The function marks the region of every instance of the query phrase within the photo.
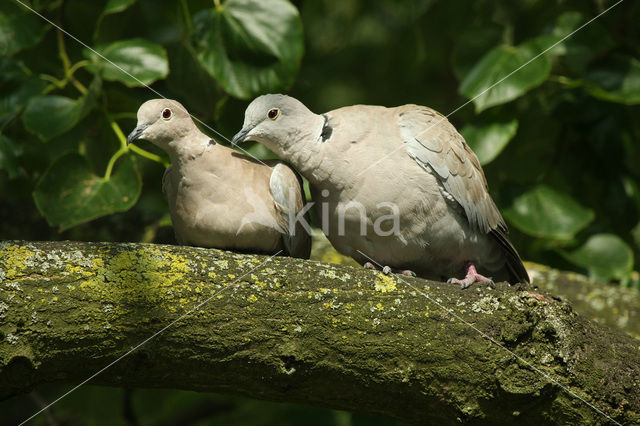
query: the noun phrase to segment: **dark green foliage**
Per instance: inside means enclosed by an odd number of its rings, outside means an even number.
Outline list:
[[[112,175],[103,177],[93,174],[86,159],[76,153],[69,153],[57,159],[45,173],[34,190],[33,196],[37,207],[46,217],[51,226],[58,226],[63,230],[76,225],[113,212],[126,211],[135,204],[139,196],[141,188],[141,181],[135,160],[130,154],[119,162],[117,170]]]

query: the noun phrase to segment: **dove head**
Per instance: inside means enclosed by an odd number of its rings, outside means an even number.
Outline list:
[[[127,144],[139,139],[145,140],[154,144],[166,150],[171,142],[182,138],[197,129],[186,109],[177,101],[165,99],[154,99],[148,101],[141,105],[137,113],[137,127],[127,136]]]
[[[279,155],[286,157],[286,153],[295,145],[311,141],[320,133],[324,119],[310,111],[305,105],[296,99],[285,95],[277,94],[268,94],[256,98],[246,109],[243,129],[234,136],[232,144],[236,145],[247,140],[252,140],[263,144]]]

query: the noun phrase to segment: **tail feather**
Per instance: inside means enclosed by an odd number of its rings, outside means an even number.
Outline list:
[[[506,234],[506,229],[499,228],[491,230],[490,233],[500,245],[506,257],[506,265],[509,272],[509,284],[524,283],[530,283],[530,278],[523,264],[521,259],[516,250],[509,240]]]

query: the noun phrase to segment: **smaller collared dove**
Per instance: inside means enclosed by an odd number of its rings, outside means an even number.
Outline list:
[[[293,165],[311,184],[312,197],[325,234],[337,250],[368,266],[373,262],[384,265],[383,271],[388,272],[391,267],[432,279],[447,279],[465,288],[475,282],[493,282],[484,273],[499,281],[529,282],[529,277],[516,250],[509,241],[507,227],[489,194],[486,180],[478,160],[462,137],[443,115],[425,106],[407,105],[391,108],[363,105],[348,106],[318,116],[297,100],[284,95],[265,95],[255,99],[246,109],[243,127],[233,140],[234,145],[248,139],[260,142]],[[450,278],[464,274],[464,279]]]
[[[281,161],[269,160],[264,164],[217,143],[198,129],[185,108],[177,100],[155,99],[145,102],[139,109],[137,127],[128,135],[127,144],[139,139],[148,141],[158,146],[169,154],[171,164],[165,171],[162,183],[163,193],[167,199],[177,241],[181,244],[271,254],[281,251],[293,257],[309,258],[312,239],[301,221],[291,220],[302,210],[305,198],[301,180],[295,171]]]

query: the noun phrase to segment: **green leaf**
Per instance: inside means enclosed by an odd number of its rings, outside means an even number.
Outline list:
[[[136,0],[109,0],[103,10],[102,14],[104,15],[117,13],[121,12],[125,10],[136,2]]]
[[[189,103],[189,111],[201,119],[206,120],[214,117],[215,109],[212,102],[224,95],[218,84],[200,64],[191,45],[184,43],[175,43],[167,46],[171,68],[171,72],[167,79],[167,84],[170,90],[183,99],[187,99]],[[216,117],[215,121],[219,121]]]
[[[533,60],[532,59],[544,50],[543,44],[547,44],[548,40],[543,43],[539,40],[534,39],[517,46],[498,46],[487,53],[471,70],[462,82],[459,89],[460,93],[473,100],[475,108],[478,113],[490,107],[508,102],[520,96],[545,81],[549,75],[551,67],[551,62],[545,54]]]
[[[297,9],[286,0],[229,0],[219,8],[207,9],[196,14],[193,19],[196,30],[194,40],[198,59],[205,69],[218,81],[225,91],[238,98],[247,98],[261,93],[270,92],[285,88],[292,84],[299,68],[304,49],[303,40],[302,25]]]
[[[46,31],[46,27],[43,22],[38,17],[31,13],[21,13],[13,15],[7,15],[4,13],[0,12],[0,56],[10,56],[18,52],[23,49],[31,47],[39,43],[42,39]]]
[[[0,169],[3,169],[7,171],[10,179],[17,177],[19,173],[19,162],[18,158],[22,155],[23,151],[21,146],[2,134],[0,134]]]
[[[640,220],[632,229],[631,234],[636,245],[639,250],[640,248]]]
[[[20,64],[12,59],[13,58],[0,58],[0,120],[9,115],[16,113],[23,107],[33,98],[43,93],[46,86],[46,82],[35,76],[27,75],[21,68]]]
[[[567,64],[570,69],[580,74],[582,74],[586,66],[593,58],[598,56],[615,45],[608,33],[598,21],[590,23],[564,40],[560,45],[553,49],[551,53],[558,55],[564,55],[563,61]],[[559,40],[568,35],[585,23],[587,20],[581,13],[574,11],[570,11],[562,14],[557,18],[551,33],[554,36]]]
[[[595,85],[589,91],[591,95],[602,100],[631,105],[640,103],[640,61],[630,56],[614,55],[594,65],[587,71],[587,80]]]
[[[621,238],[613,234],[597,234],[590,237],[585,244],[573,251],[561,251],[562,255],[573,263],[587,269],[591,277],[601,280],[620,279],[627,277],[632,270],[633,266],[633,251]]]
[[[61,231],[105,215],[128,210],[136,203],[140,194],[142,182],[133,155],[128,155],[122,158],[117,165],[115,171],[108,180],[94,174],[91,170],[85,158],[77,153],[70,153],[59,158],[52,164],[39,181],[33,194],[36,205],[40,212],[44,215],[51,226],[59,226]]]
[[[82,100],[75,100],[62,96],[53,95],[36,98],[32,100],[27,106],[22,117],[25,128],[39,136],[42,140],[46,141],[69,130],[75,126],[80,118],[80,114],[82,110]]]
[[[127,9],[134,4],[137,0],[109,0],[105,6],[97,21],[95,26],[94,39],[97,38],[103,19],[107,16],[113,14],[119,13]]]
[[[482,56],[494,46],[500,44],[503,29],[499,26],[495,25],[485,25],[481,27],[475,27],[465,28],[464,32],[458,35],[452,55],[452,67],[455,74],[458,79],[463,79]]]
[[[568,194],[559,192],[545,185],[539,185],[515,199],[510,207],[503,212],[505,216],[516,228],[532,236],[560,240],[568,240],[594,219],[594,212],[590,209],[583,207]]]
[[[167,54],[163,46],[141,39],[131,39],[118,41],[104,45],[97,46],[94,50],[107,59],[106,61],[89,49],[84,50],[83,54],[94,63],[88,67],[92,72],[101,72],[103,79],[120,82],[129,87],[146,86],[159,79],[165,78],[169,73]]]
[[[80,104],[79,119],[82,119],[88,115],[94,108],[97,104],[99,97],[102,92],[102,79],[99,75],[95,75],[92,81],[87,90],[87,93],[79,100]]]
[[[492,123],[478,126],[472,124],[468,124],[461,130],[461,134],[477,156],[482,165],[490,163],[507,145],[511,139],[515,136],[518,126],[518,121],[516,119],[505,123]]]

